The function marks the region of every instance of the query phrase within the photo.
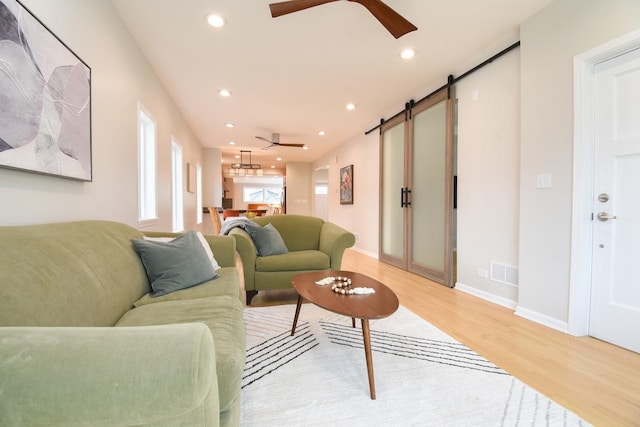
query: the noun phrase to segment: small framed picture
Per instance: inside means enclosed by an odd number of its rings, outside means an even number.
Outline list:
[[[353,165],[349,165],[340,169],[340,204],[343,205],[349,204],[353,204]]]

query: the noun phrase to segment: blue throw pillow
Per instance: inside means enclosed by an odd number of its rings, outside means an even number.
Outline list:
[[[255,227],[247,228],[248,233],[249,233],[256,247],[259,256],[268,256],[288,253],[288,250],[281,236],[276,228],[270,223],[262,227]]]
[[[147,273],[153,292],[154,297],[164,295],[182,289],[191,287],[213,279],[217,276],[211,263],[195,232],[191,231],[176,238],[170,242],[159,242],[140,239],[132,240],[134,248],[140,257]]]

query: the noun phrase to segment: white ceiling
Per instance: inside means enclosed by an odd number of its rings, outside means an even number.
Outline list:
[[[449,73],[456,77],[519,40],[519,24],[553,1],[545,0],[385,0],[388,5],[419,28],[396,40],[365,8],[355,2],[337,1],[277,18],[271,17],[268,5],[273,0],[111,0],[118,12],[190,126],[204,146],[222,148],[224,163],[231,163],[240,150],[252,150],[252,162],[282,168],[287,161],[313,162],[343,142],[376,126],[382,118],[388,118],[399,112],[410,99],[419,99],[446,83]],[[261,151],[268,144],[255,138],[258,134],[269,139],[274,131],[280,134],[281,143],[305,143],[309,149],[277,147]],[[227,25],[219,30],[205,23],[205,14],[216,11],[227,19]],[[399,53],[408,46],[417,52],[412,60],[400,60]],[[232,97],[222,98],[217,92],[224,87],[232,92]],[[357,104],[356,111],[347,111],[345,107],[350,102]],[[231,129],[224,127],[227,121],[236,125]],[[326,131],[326,136],[318,136],[320,130]]]

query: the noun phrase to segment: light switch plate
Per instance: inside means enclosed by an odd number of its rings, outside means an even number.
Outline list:
[[[552,187],[552,175],[550,174],[540,174],[538,175],[537,176],[537,189],[548,189]]]

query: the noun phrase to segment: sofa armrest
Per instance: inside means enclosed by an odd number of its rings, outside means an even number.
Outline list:
[[[242,262],[244,283],[245,291],[255,290],[255,282],[254,278],[257,255],[257,251],[256,247],[248,233],[240,228],[234,228],[230,230],[229,235],[235,239],[236,245],[236,249],[240,256]]]
[[[235,267],[235,254],[236,250],[235,243],[235,239],[228,237],[230,236],[212,235],[203,234],[210,246],[217,262],[222,267]],[[163,232],[153,231],[145,231],[143,235],[150,237],[176,237],[184,233]]]
[[[330,268],[333,270],[340,270],[343,255],[345,250],[355,244],[355,236],[350,232],[337,225],[330,222],[324,222],[321,229],[320,234],[319,250],[330,256]]]
[[[216,260],[221,267],[236,267],[236,240],[230,236],[212,235],[203,234],[209,244]]]
[[[101,426],[112,425],[164,425],[168,422],[182,425],[219,426],[218,388],[215,364],[215,350],[212,336],[205,324],[191,323],[171,325],[139,327],[0,327],[0,425],[23,426],[47,425],[54,426],[81,425]]]

